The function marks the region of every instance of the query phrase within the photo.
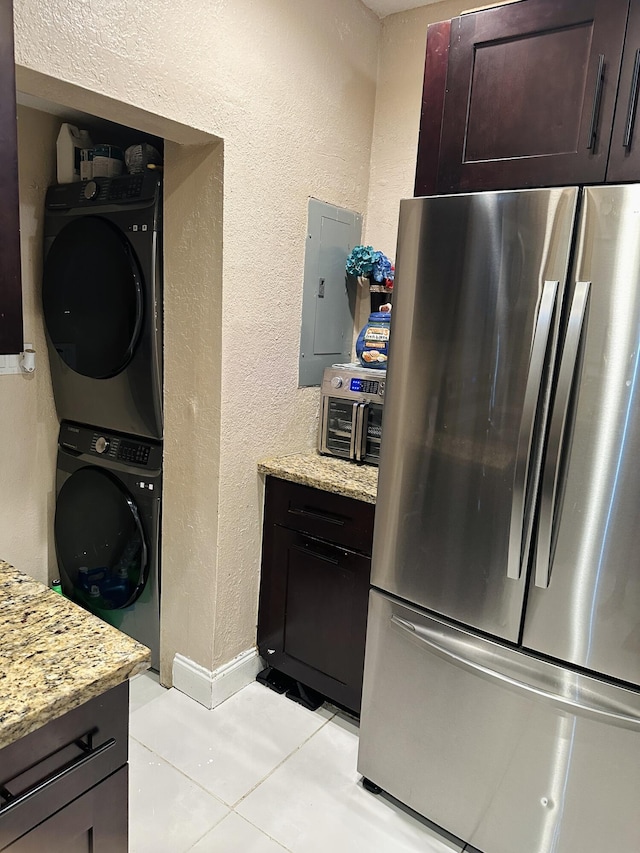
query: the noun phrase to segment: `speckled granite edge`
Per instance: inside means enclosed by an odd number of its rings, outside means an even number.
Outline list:
[[[378,467],[370,465],[353,463],[336,457],[324,456],[317,453],[297,453],[289,455],[265,459],[258,462],[258,471],[263,474],[272,475],[293,482],[309,486],[369,503],[376,504],[378,477]]]
[[[0,749],[148,668],[151,654],[148,649],[23,573],[0,561]]]

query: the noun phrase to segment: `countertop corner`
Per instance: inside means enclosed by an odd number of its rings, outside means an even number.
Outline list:
[[[376,503],[378,479],[378,466],[357,463],[331,456],[324,456],[316,452],[304,452],[259,460],[258,469],[260,473],[319,489],[372,504]]]
[[[0,749],[148,668],[151,654],[147,648],[7,563],[0,560]]]

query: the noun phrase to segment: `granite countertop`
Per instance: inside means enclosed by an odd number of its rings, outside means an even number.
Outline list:
[[[331,456],[324,456],[314,452],[307,452],[288,455],[261,460],[258,464],[258,472],[366,502],[375,504],[377,495],[378,471],[377,465],[359,464]]]
[[[149,667],[150,653],[148,649],[35,580],[0,561],[0,748],[4,747]]]

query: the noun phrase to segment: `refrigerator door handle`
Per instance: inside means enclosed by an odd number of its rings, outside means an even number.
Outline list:
[[[564,447],[566,443],[566,429],[570,402],[578,371],[578,359],[588,305],[591,282],[580,281],[576,283],[568,324],[566,339],[559,372],[555,402],[550,424],[546,459],[542,485],[540,515],[537,543],[535,578],[535,586],[545,589],[549,587],[551,575],[552,551],[556,505]]]
[[[534,427],[542,390],[542,382],[558,295],[559,281],[545,281],[543,288],[532,346],[520,428],[517,449],[512,495],[512,500],[507,567],[507,578],[517,580],[521,577],[522,565],[522,551],[528,478],[530,467]]]
[[[391,622],[426,646],[434,653],[455,665],[510,688],[530,694],[537,699],[569,713],[601,721],[640,731],[640,718],[621,711],[619,707],[613,703],[609,704],[604,696],[588,698],[582,701],[577,700],[554,690],[556,686],[560,689],[565,685],[563,680],[556,684],[551,683],[547,686],[537,685],[529,683],[497,669],[497,665],[508,666],[508,660],[455,637],[450,638],[440,630],[434,631],[424,625],[420,625],[392,613]],[[522,675],[523,667],[520,663],[518,674]],[[470,656],[469,652],[475,652],[476,660]],[[520,657],[526,660],[524,653],[519,653]],[[460,647],[464,648],[464,655]]]

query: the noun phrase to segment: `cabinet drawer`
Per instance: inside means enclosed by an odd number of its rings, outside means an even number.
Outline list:
[[[128,853],[128,767],[124,766],[114,774],[41,823],[4,849],[10,853],[91,853]]]
[[[3,749],[0,753],[0,851],[16,839],[124,765],[128,756],[128,681],[89,701]]]
[[[266,485],[265,506],[265,526],[277,524],[362,553],[371,555],[375,506],[371,504],[268,476]]]

